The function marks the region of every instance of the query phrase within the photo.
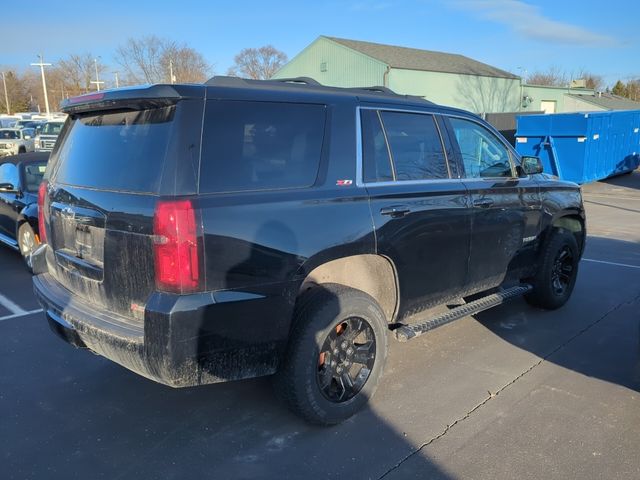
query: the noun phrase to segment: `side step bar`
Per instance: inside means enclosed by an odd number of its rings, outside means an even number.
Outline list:
[[[532,286],[527,284],[522,284],[481,298],[464,305],[455,308],[447,312],[429,319],[424,322],[417,324],[404,325],[394,330],[397,340],[404,342],[417,337],[433,329],[469,315],[475,314],[499,305],[511,299],[522,295],[532,290]]]

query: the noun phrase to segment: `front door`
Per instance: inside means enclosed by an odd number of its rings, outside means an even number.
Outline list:
[[[446,122],[455,140],[456,149],[463,171],[463,181],[468,189],[473,210],[472,231],[469,265],[469,287],[474,291],[482,291],[499,285],[504,280],[505,274],[513,262],[526,245],[532,243],[538,231],[540,219],[540,197],[538,185],[535,180],[529,177],[518,177],[509,149],[501,139],[479,122],[450,116]]]
[[[468,206],[466,187],[460,179],[452,178],[442,139],[433,114],[423,113],[362,109],[361,113],[362,133],[363,179],[369,195],[379,254],[388,257],[394,264],[398,276],[400,302],[398,316],[399,320],[439,303],[455,298],[465,286],[467,279],[467,264],[470,247],[471,212]]]

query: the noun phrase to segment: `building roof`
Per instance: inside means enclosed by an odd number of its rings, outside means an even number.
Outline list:
[[[640,103],[626,98],[608,93],[601,93],[600,95],[596,94],[595,95],[581,94],[568,94],[569,96],[600,107],[609,110],[640,110]]]
[[[378,60],[393,68],[459,74],[516,79],[520,77],[505,71],[461,55],[396,46],[367,42],[331,37],[323,37]]]

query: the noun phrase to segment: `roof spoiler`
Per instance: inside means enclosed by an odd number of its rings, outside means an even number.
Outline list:
[[[184,85],[170,85],[159,84],[145,86],[129,87],[90,93],[67,99],[61,104],[61,110],[68,114],[75,114],[92,111],[98,111],[118,109],[138,109],[157,108],[172,105],[184,98],[203,98],[204,94],[201,87]]]

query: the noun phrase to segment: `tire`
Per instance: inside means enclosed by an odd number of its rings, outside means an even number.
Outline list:
[[[540,254],[541,258],[536,275],[527,281],[533,285],[533,290],[525,296],[527,302],[534,306],[550,310],[558,309],[567,302],[571,295],[576,281],[580,256],[577,242],[573,234],[563,229],[553,229],[548,237]]]
[[[381,309],[374,299],[362,291],[336,284],[323,284],[307,292],[299,299],[294,317],[294,323],[287,350],[282,363],[274,378],[274,385],[276,392],[292,411],[311,423],[322,425],[335,425],[347,419],[363,408],[375,392],[383,371],[388,349],[387,322]],[[352,338],[357,331],[362,334]],[[346,378],[345,374],[351,381],[351,386]]]
[[[21,154],[26,153],[26,148],[24,147],[19,147],[18,154]]]
[[[30,225],[27,223],[23,223],[18,230],[18,243],[21,254],[29,271],[32,271],[32,268],[30,256],[31,252],[37,247],[39,243],[36,239],[34,232]]]

